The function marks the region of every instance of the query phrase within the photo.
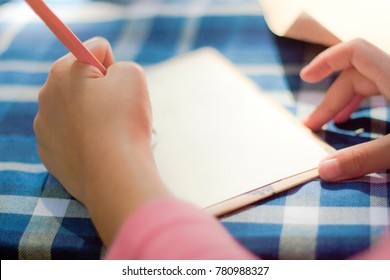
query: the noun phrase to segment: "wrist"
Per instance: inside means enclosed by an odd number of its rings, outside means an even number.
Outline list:
[[[99,168],[93,169],[93,173],[86,176],[91,179],[86,181],[84,197],[86,206],[91,216],[93,222],[103,241],[106,245],[110,244],[123,222],[140,207],[151,200],[170,195],[169,191],[164,185],[158,173],[154,160],[152,150],[149,146],[145,145],[138,145],[140,146],[127,149],[122,149],[121,153],[111,153],[105,157],[103,163],[98,164]]]

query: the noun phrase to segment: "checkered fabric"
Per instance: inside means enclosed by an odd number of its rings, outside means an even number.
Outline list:
[[[37,110],[37,93],[47,77],[50,65],[67,51],[48,29],[30,11],[22,1],[3,1],[0,10],[0,259],[98,259],[104,256],[105,250],[84,207],[70,196],[48,172],[39,160],[32,124]],[[191,50],[206,46],[215,47],[277,101],[300,118],[310,112],[321,99],[334,77],[314,85],[303,83],[299,77],[299,70],[324,47],[273,36],[268,29],[256,0],[179,0],[99,1],[73,0],[69,1],[46,1],[83,41],[94,36],[105,36],[111,43],[117,60],[133,60],[145,66],[153,64]],[[339,259],[346,258],[370,246],[389,224],[390,191],[389,174],[386,171],[356,180],[334,184],[315,180],[222,218],[221,221],[237,240],[258,256],[268,259]],[[385,100],[378,97],[366,102],[353,116],[352,120],[342,125],[329,124],[319,136],[338,149],[366,141],[389,132],[389,111]],[[363,127],[364,132],[357,136],[355,130]]]

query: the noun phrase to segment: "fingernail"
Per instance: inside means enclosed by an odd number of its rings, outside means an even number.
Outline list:
[[[318,167],[320,176],[323,180],[327,181],[331,181],[336,179],[340,177],[342,173],[341,167],[339,159],[335,158],[330,158],[332,159],[327,159],[320,162]]]

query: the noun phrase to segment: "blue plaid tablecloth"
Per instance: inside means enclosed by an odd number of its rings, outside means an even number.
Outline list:
[[[37,109],[37,93],[47,77],[51,64],[68,51],[32,13],[22,1],[0,1],[0,14],[0,259],[99,259],[104,257],[105,251],[86,210],[79,202],[73,199],[47,171],[39,159],[32,125]],[[191,1],[179,0],[99,1],[73,0],[69,1],[47,1],[83,41],[95,35],[106,37],[111,43],[117,60],[133,60],[145,66],[160,62],[182,53],[206,46],[215,47],[277,101],[300,118],[310,112],[321,99],[333,78],[314,85],[303,83],[299,77],[299,70],[324,47],[274,36],[266,26],[259,4],[254,0],[213,0]],[[390,194],[388,173],[384,171],[356,180],[334,184],[315,180],[221,218],[223,224],[237,240],[258,256],[268,259],[343,259],[369,247],[389,225]],[[385,100],[378,97],[364,103],[349,122],[338,126],[330,123],[319,135],[337,149],[364,142],[389,132],[389,109]],[[364,127],[364,132],[356,136],[355,130]]]

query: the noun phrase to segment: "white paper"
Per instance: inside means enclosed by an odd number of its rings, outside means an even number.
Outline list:
[[[156,133],[154,153],[160,173],[167,186],[179,197],[202,207],[207,207],[273,182],[317,167],[318,163],[327,153],[305,128],[286,111],[270,101],[249,79],[244,76],[218,53],[211,49],[203,49],[196,52],[172,60],[146,70],[151,97],[154,125]]]

